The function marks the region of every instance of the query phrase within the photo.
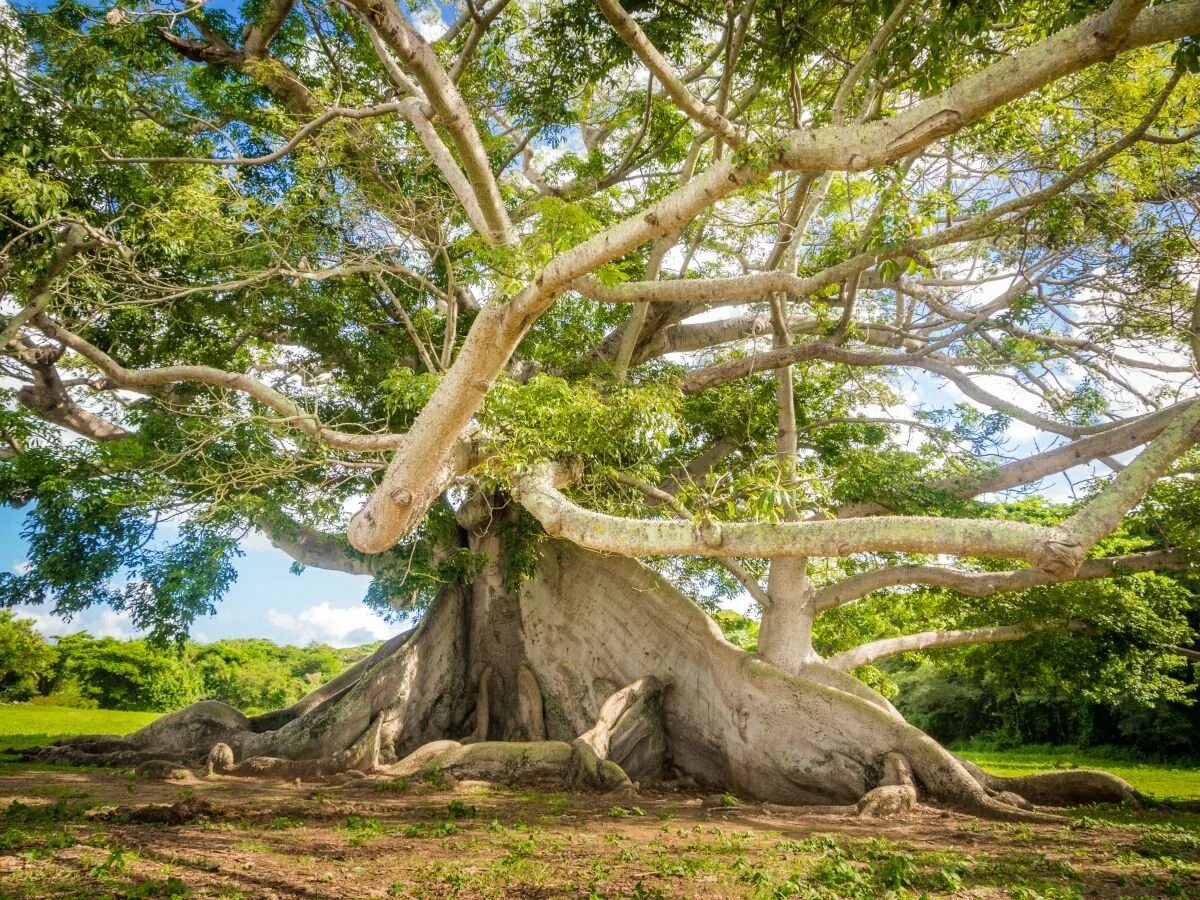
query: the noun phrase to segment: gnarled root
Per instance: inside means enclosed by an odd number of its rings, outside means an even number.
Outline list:
[[[883,817],[911,811],[916,807],[918,798],[917,790],[910,763],[903,754],[893,752],[885,755],[883,764],[884,772],[880,785],[865,794],[855,807],[856,812],[860,815]]]
[[[1096,770],[1078,769],[1039,773],[1025,776],[1005,777],[990,774],[969,762],[962,759],[962,764],[990,794],[1004,801],[1012,802],[1013,797],[1038,806],[1065,807],[1093,803],[1130,803],[1140,807],[1147,799],[1124,780],[1110,773]]]
[[[217,742],[239,745],[250,732],[248,719],[236,709],[218,701],[202,701],[163,716],[128,737],[112,736],[83,736],[57,742],[47,747],[33,748],[22,755],[28,760],[55,764],[133,766],[157,760],[163,760],[183,766],[192,766],[204,760],[205,749]]]
[[[505,784],[554,783],[567,787],[604,791],[632,791],[632,784],[624,771],[615,763],[597,758],[589,749],[581,751],[579,745],[556,741],[506,742],[485,741],[467,744],[442,739],[425,745],[395,764],[377,769],[377,773],[393,777],[415,777],[434,782],[444,779],[485,781]]]
[[[667,762],[668,747],[663,720],[663,684],[654,676],[646,676],[615,692],[602,704],[595,725],[573,741],[581,754],[586,746],[599,760],[610,759],[619,764],[630,777],[657,780],[661,778]]]
[[[538,740],[509,742],[477,741],[466,743],[442,740],[426,744],[395,764],[376,768],[379,773],[394,777],[450,778],[515,783],[555,781],[566,787],[633,794],[635,787],[622,763],[628,762],[641,775],[657,777],[665,766],[666,742],[662,719],[663,685],[654,677],[645,677],[614,693],[603,704],[593,727],[571,742]],[[520,692],[528,697],[518,715],[537,734],[536,718],[529,711],[540,704],[540,694],[530,672],[529,680]],[[486,688],[481,688],[480,695],[486,697]]]

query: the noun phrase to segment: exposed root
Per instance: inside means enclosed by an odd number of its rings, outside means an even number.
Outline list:
[[[480,676],[476,695],[475,716],[475,729],[463,742],[468,743],[485,742],[488,738],[490,723],[490,706],[491,684],[493,671],[490,666],[484,669]]]
[[[1129,803],[1141,807],[1147,799],[1123,779],[1104,771],[1081,769],[1047,772],[1024,776],[1010,777],[996,776],[986,772],[970,762],[963,761],[963,765],[991,795],[1002,800],[1015,796],[1029,804],[1053,807],[1066,807],[1094,803]]]
[[[364,774],[520,783],[547,781],[588,790],[633,792],[638,782],[659,780],[669,771],[743,798],[850,815],[898,815],[914,808],[918,799],[1005,821],[1065,822],[1031,806],[1142,799],[1125,782],[1103,773],[1076,771],[1013,779],[992,777],[957,758],[902,718],[888,702],[852,676],[815,663],[792,675],[728,644],[704,611],[635,561],[602,557],[549,541],[539,571],[513,597],[496,587],[504,580],[492,577],[487,590],[448,586],[412,636],[398,636],[371,657],[282,712],[252,719],[223,704],[207,700],[163,717],[134,735],[81,738],[26,754],[39,761],[145,767],[146,774],[205,767],[213,774],[341,782]]]
[[[415,777],[431,782],[472,780],[508,784],[538,784],[550,782],[566,787],[609,792],[618,790],[632,792],[633,786],[625,772],[615,763],[597,758],[590,748],[582,749],[561,741],[459,743],[454,741],[437,741],[420,748],[396,764],[379,769],[377,773],[395,777]]]
[[[633,778],[660,780],[665,769],[668,750],[662,710],[664,687],[656,677],[646,676],[611,695],[601,707],[595,725],[575,740],[574,744],[587,746],[598,759],[611,759]]]
[[[187,768],[168,760],[157,759],[144,762],[135,768],[135,776],[146,779],[162,779],[185,780],[192,778],[192,772]]]
[[[893,752],[884,755],[884,772],[880,785],[865,794],[854,808],[859,815],[879,817],[886,817],[912,811],[917,806],[918,796],[911,765],[903,754]]]
[[[542,694],[536,678],[528,666],[523,665],[518,669],[516,707],[514,715],[516,733],[525,740],[540,741],[547,737],[544,719]]]
[[[173,804],[153,804],[137,806],[123,806],[112,809],[96,817],[122,823],[165,825],[171,826],[187,824],[196,821],[212,821],[220,818],[220,811],[205,799],[194,797],[188,797]]]

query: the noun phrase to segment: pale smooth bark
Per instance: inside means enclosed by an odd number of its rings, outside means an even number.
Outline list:
[[[872,570],[848,577],[818,590],[814,601],[818,611],[828,610],[854,601],[875,591],[906,585],[928,585],[946,588],[971,597],[984,597],[999,593],[1020,591],[1063,582],[1112,578],[1144,572],[1186,570],[1200,564],[1196,553],[1182,549],[1149,551],[1119,556],[1085,560],[1075,574],[1067,577],[1054,576],[1032,568],[1003,572],[970,572],[925,565],[898,565]]]
[[[787,522],[772,524],[718,523],[710,519],[688,522],[653,519],[625,519],[587,510],[570,501],[556,486],[563,473],[546,463],[515,479],[513,495],[553,536],[561,536],[585,548],[624,555],[769,557],[842,556],[873,550],[1011,557],[1058,570],[1061,543],[1071,539],[1059,530],[1017,522],[904,516],[890,516],[858,521],[842,520]]]
[[[716,109],[705,103],[691,93],[669,63],[646,36],[633,18],[628,15],[617,0],[595,0],[605,18],[621,38],[633,51],[664,88],[676,106],[690,118],[721,137],[729,145],[736,148],[741,142],[740,136],[731,122]]]
[[[365,0],[352,0],[349,4],[367,21],[413,75],[422,88],[439,121],[447,130],[463,164],[467,177],[488,226],[482,234],[497,245],[515,243],[515,235],[495,178],[472,116],[456,85],[443,68],[432,49],[395,5],[370,3]]]
[[[1095,629],[1088,623],[1072,620],[1058,626],[1046,625],[1012,625],[990,626],[971,629],[923,632],[874,641],[833,656],[826,660],[827,665],[845,671],[902,653],[988,643],[996,643],[1022,640],[1035,633],[1057,627],[1081,633],[1089,633]]]

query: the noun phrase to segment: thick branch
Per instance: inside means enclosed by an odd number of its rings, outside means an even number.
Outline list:
[[[588,549],[629,556],[780,557],[826,556],[837,557],[868,551],[894,551],[1016,558],[1037,564],[1056,555],[1045,546],[1062,539],[1056,530],[1018,522],[899,516],[860,520],[834,520],[757,524],[625,519],[586,510],[566,498],[555,485],[563,473],[552,465],[542,464],[514,482],[514,496],[552,536],[562,537]]]
[[[489,226],[483,235],[494,243],[509,244],[515,241],[512,225],[504,205],[485,150],[470,112],[457,87],[443,68],[432,49],[394,4],[375,4],[365,0],[349,0],[417,79],[424,91],[440,122],[447,130],[463,164],[468,179]]]
[[[382,567],[384,558],[379,556],[366,557],[352,550],[343,536],[328,534],[290,520],[285,521],[278,515],[260,517],[255,523],[274,546],[302,565],[326,570],[343,572],[348,574],[374,576]]]
[[[1185,549],[1149,551],[1121,556],[1086,560],[1073,575],[1056,576],[1032,568],[1006,572],[964,572],[935,566],[903,565],[884,567],[845,578],[818,591],[816,597],[817,611],[824,611],[852,602],[873,592],[893,587],[919,584],[943,587],[968,596],[982,597],[1005,592],[1014,592],[1061,582],[1113,578],[1144,572],[1186,570],[1197,564],[1198,555]]]
[[[887,164],[958,130],[990,112],[1038,88],[1127,50],[1182,38],[1200,30],[1200,1],[1180,0],[1141,11],[1122,34],[1108,18],[1105,10],[987,67],[941,93],[889,118],[858,125],[794,131],[782,156],[782,166],[800,171],[860,171]]]
[[[315,415],[305,410],[292,400],[262,382],[243,373],[230,372],[203,365],[180,365],[141,370],[126,369],[97,347],[42,315],[34,321],[46,336],[61,343],[87,359],[117,387],[136,389],[150,388],[181,382],[195,382],[244,393],[280,415],[287,424],[304,434],[335,448],[356,452],[377,452],[402,447],[405,435],[390,434],[374,435],[341,432],[323,425]]]
[[[1045,431],[1075,437],[1101,430],[1094,426],[1074,426],[1060,423],[1025,409],[980,387],[969,374],[957,368],[953,359],[932,353],[882,353],[841,347],[825,341],[812,341],[735,359],[691,372],[680,382],[684,394],[692,394],[754,374],[799,362],[817,360],[852,366],[875,367],[897,366],[918,368],[943,377],[955,384],[967,397]]]
[[[741,138],[734,126],[716,109],[703,102],[689,91],[671,65],[653,45],[633,18],[628,15],[617,0],[597,0],[598,5],[607,20],[622,39],[628,45],[664,88],[677,107],[690,118],[721,137],[726,143],[735,148],[741,144]]]
[[[929,631],[870,642],[829,658],[825,662],[833,668],[845,671],[902,653],[931,649],[940,649],[968,645],[1014,641],[1026,638],[1035,633],[1057,627],[1063,627],[1076,633],[1094,633],[1094,627],[1078,620],[1071,620],[1059,626],[1041,625],[1004,625],[952,631]]]
[[[420,520],[426,510],[415,501],[430,494],[429,483],[462,429],[469,423],[525,332],[566,286],[641,243],[669,233],[732,192],[769,174],[761,166],[737,165],[723,160],[642,212],[608,228],[552,260],[529,285],[503,307],[489,306],[477,317],[457,360],[411,428],[406,451],[395,456],[380,486],[352,522],[349,534],[352,545],[364,552],[381,552],[393,545]],[[1114,49],[1089,37],[1090,19],[1009,58],[903,114],[872,125],[825,129],[801,134],[789,147],[779,147],[767,168],[821,169],[862,167],[872,161],[856,152],[861,146],[881,156],[879,163],[894,160],[975,120],[1008,101],[1108,56]],[[1182,37],[1200,28],[1200,0],[1182,0],[1142,12],[1119,50]],[[943,114],[953,106],[955,110],[948,120]]]

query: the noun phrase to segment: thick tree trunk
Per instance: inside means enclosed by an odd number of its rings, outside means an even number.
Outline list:
[[[167,716],[127,738],[87,738],[44,749],[37,756],[50,760],[131,764],[157,759],[209,765],[216,773],[310,778],[373,771],[391,775],[430,772],[513,781],[551,778],[596,789],[633,789],[629,779],[653,780],[673,772],[744,798],[791,804],[841,804],[872,813],[907,807],[918,789],[929,800],[984,815],[1006,818],[1039,816],[1016,806],[1023,786],[1035,801],[1080,800],[1102,795],[1135,796],[1126,784],[1103,774],[1067,785],[1004,783],[971,769],[903,719],[887,701],[850,675],[814,661],[797,661],[791,673],[732,646],[701,609],[636,560],[599,555],[560,541],[544,541],[538,572],[515,589],[504,582],[502,544],[493,530],[472,542],[493,561],[470,587],[447,587],[411,636],[391,642],[369,661],[284,712],[250,719],[223,704],[208,700]]]

